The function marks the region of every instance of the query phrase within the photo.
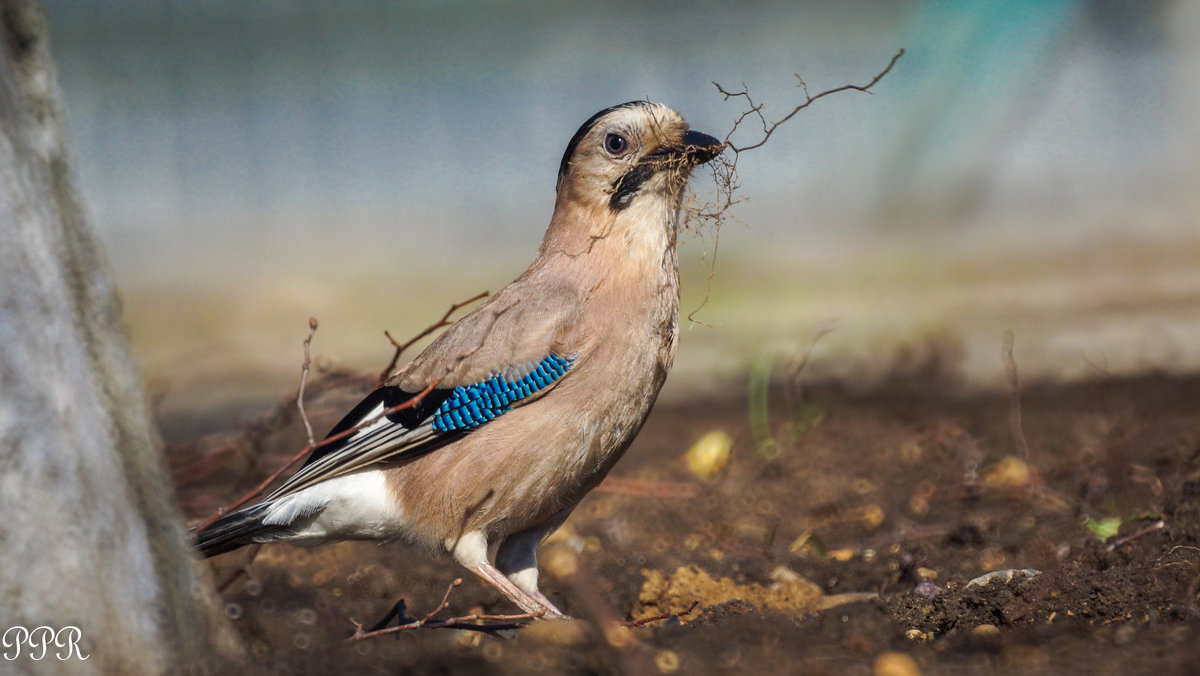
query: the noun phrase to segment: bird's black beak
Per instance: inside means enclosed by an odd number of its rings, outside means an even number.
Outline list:
[[[706,163],[719,155],[725,148],[724,144],[713,137],[703,133],[688,130],[683,137],[679,152],[695,166]]]

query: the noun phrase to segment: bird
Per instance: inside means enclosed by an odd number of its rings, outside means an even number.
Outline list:
[[[195,545],[205,558],[255,543],[319,544],[339,540],[398,541],[453,560],[493,586],[525,612],[547,619],[565,616],[538,588],[537,549],[591,489],[603,480],[640,431],[672,366],[679,336],[679,283],[676,247],[684,188],[693,169],[719,156],[726,144],[691,128],[677,112],[662,104],[639,99],[607,108],[588,118],[571,138],[559,164],[553,216],[531,264],[516,279],[446,329],[407,365],[400,367],[343,418],[293,475],[258,503],[229,513],[195,535]]]

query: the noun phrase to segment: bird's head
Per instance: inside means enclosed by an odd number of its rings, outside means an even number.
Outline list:
[[[640,204],[678,206],[683,186],[693,168],[714,158],[724,149],[723,144],[713,137],[691,130],[679,114],[664,105],[647,101],[633,101],[599,111],[582,125],[569,142],[560,165],[557,188],[559,206],[569,203],[591,210],[606,210],[614,215]]]

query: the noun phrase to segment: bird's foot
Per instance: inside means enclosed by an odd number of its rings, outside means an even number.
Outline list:
[[[545,612],[540,619],[553,620],[570,620],[575,619],[560,611],[541,591],[535,591],[529,594],[539,603],[544,607]]]
[[[377,622],[369,627],[366,632],[373,632],[381,630],[385,628],[394,620],[396,620],[397,627],[414,622],[413,618],[408,617],[406,611],[406,601],[402,598],[390,609],[386,615]]]

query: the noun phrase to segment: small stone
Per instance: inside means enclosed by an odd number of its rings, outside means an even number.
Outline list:
[[[998,580],[1008,583],[1041,574],[1038,570],[1032,569],[1006,569],[1004,570],[996,570],[977,577],[967,582],[966,587],[968,588],[976,586],[986,586],[991,583]]]
[[[985,468],[981,474],[981,480],[984,485],[993,488],[1017,489],[1027,487],[1031,478],[1031,470],[1025,461],[1014,456],[1006,456],[996,463]]]
[[[914,595],[927,600],[932,600],[941,594],[942,590],[935,583],[924,581],[915,586],[913,591]]]
[[[690,447],[685,456],[688,468],[693,474],[702,479],[711,479],[726,466],[730,458],[733,443],[733,439],[726,431],[717,429],[706,433]]]
[[[830,550],[827,555],[828,557],[841,562],[850,561],[854,555],[854,550],[849,548],[840,548],[838,549]]]
[[[931,639],[931,635],[918,629],[914,628],[906,631],[905,636],[911,641],[923,643]]]

